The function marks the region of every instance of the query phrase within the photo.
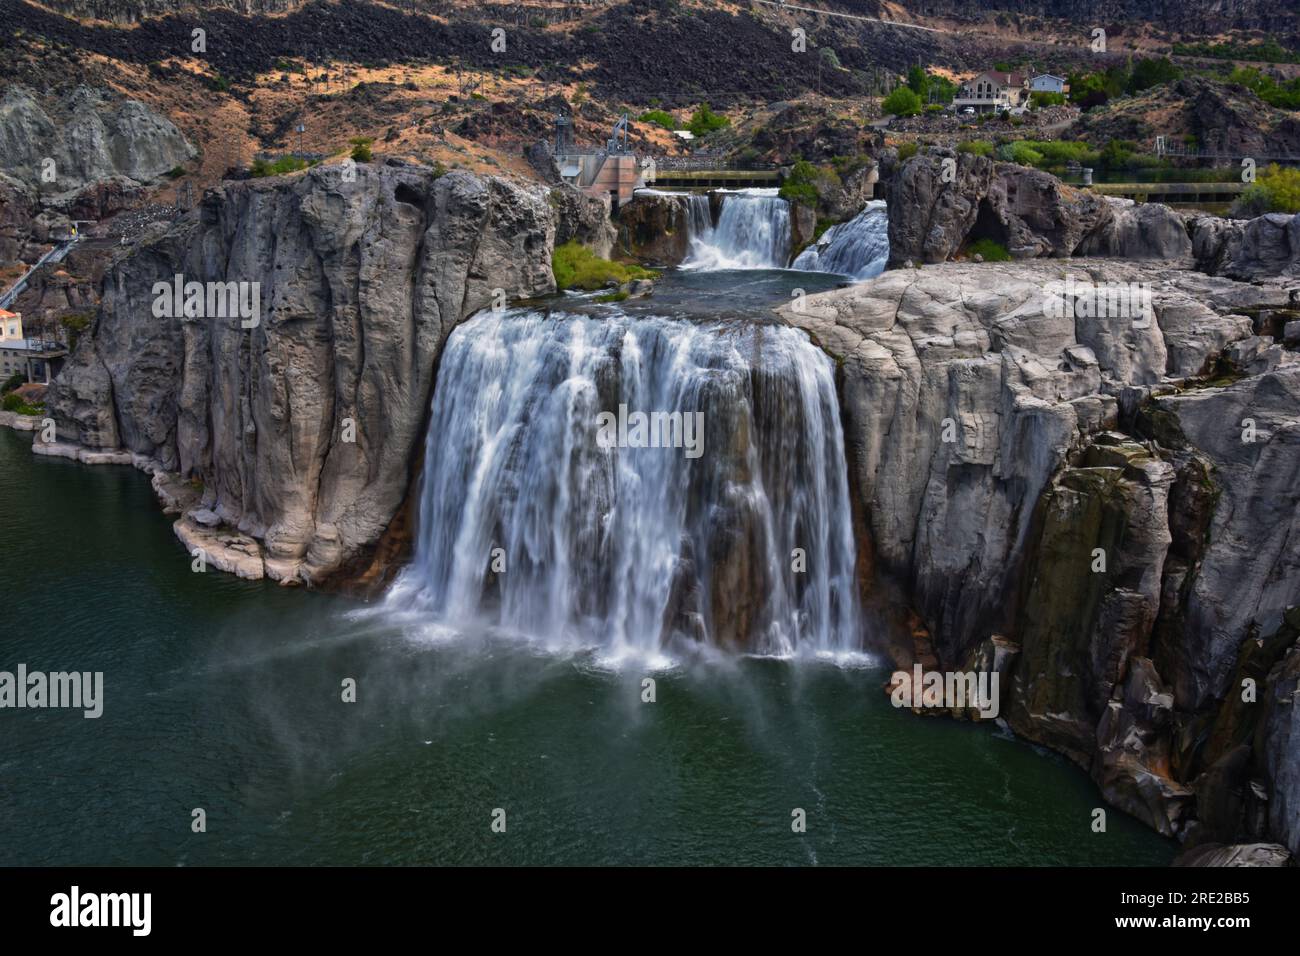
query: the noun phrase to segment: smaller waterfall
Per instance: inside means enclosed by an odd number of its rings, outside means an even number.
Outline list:
[[[710,201],[707,194],[697,193],[688,193],[684,197],[687,205],[689,234],[693,240],[711,241],[714,229]]]
[[[833,226],[798,256],[791,268],[798,270],[842,274],[858,280],[872,278],[883,272],[889,256],[888,223],[885,201],[871,201],[854,219]]]
[[[790,222],[789,203],[779,197],[777,189],[746,189],[724,194],[717,226],[702,232],[695,232],[695,197],[691,199],[692,228],[690,253],[681,268],[708,271],[734,269],[781,269],[787,266],[790,250]],[[707,197],[699,197],[707,206]]]

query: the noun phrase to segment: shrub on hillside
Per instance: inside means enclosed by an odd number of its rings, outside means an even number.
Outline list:
[[[679,125],[676,119],[670,114],[663,110],[655,109],[642,113],[638,118],[639,122],[653,123],[667,130],[674,131],[678,129]]]
[[[693,114],[687,128],[696,137],[704,136],[719,129],[730,125],[730,121],[726,116],[714,113],[706,102],[700,106]]]
[[[913,116],[921,112],[922,106],[921,98],[910,88],[906,86],[900,86],[887,96],[882,103],[882,110],[886,113],[901,117]]]

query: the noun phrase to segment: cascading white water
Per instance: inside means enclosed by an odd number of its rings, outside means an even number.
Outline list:
[[[795,270],[835,273],[861,280],[871,278],[883,272],[888,260],[889,251],[887,211],[885,201],[872,201],[853,219],[833,226],[798,256],[792,266]]]
[[[741,269],[778,269],[787,267],[790,250],[790,225],[789,202],[779,197],[777,189],[746,189],[724,193],[717,225],[698,234],[692,230],[690,251],[681,268],[704,270]]]
[[[780,655],[858,651],[861,642],[846,469],[832,362],[799,331],[785,326],[741,323],[708,325],[650,317],[601,317],[513,310],[481,313],[454,330],[445,347],[432,405],[414,559],[389,592],[390,608],[428,612],[455,629],[486,625],[537,638],[553,646],[599,646],[607,656],[652,656],[700,643],[745,652]],[[703,413],[698,457],[688,448],[636,446],[635,430],[623,447],[607,447],[598,430],[600,412],[617,413],[621,404],[631,413]]]
[[[688,213],[688,224],[689,234],[692,239],[710,241],[714,230],[710,200],[707,194],[695,193],[688,193],[683,197],[686,201]]]

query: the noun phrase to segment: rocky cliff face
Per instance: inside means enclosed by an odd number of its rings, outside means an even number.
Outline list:
[[[46,108],[30,90],[11,85],[0,100],[0,171],[50,193],[66,193],[118,175],[139,182],[151,180],[194,157],[195,151],[174,124],[135,100],[118,100],[102,90],[82,86]]]
[[[1295,488],[1300,469],[1300,355],[1255,334],[1259,316],[1288,308],[1289,294],[1281,283],[1259,286],[1148,263],[1098,259],[1008,264],[948,264],[901,270],[779,310],[838,359],[850,468],[864,511],[876,579],[871,587],[905,593],[925,626],[920,641],[892,650],[898,664],[965,669],[992,658],[991,649],[1015,656],[1004,714],[1018,734],[1060,750],[1091,772],[1109,800],[1166,834],[1232,843],[1268,832],[1300,849],[1296,759],[1283,743],[1295,734],[1290,711],[1296,640],[1282,629],[1287,608],[1300,603],[1300,515]],[[1058,304],[1065,281],[1079,289],[1148,289],[1150,310]],[[1242,649],[1257,639],[1271,648],[1250,658],[1261,688],[1250,720],[1231,716]],[[1208,823],[1198,809],[1222,802],[1244,778],[1272,796],[1272,824],[1262,827],[1258,808],[1233,805]],[[1234,778],[1216,764],[1237,743],[1248,748]]]
[[[456,172],[440,177],[426,166],[361,166],[349,183],[342,167],[319,167],[301,176],[230,184],[207,195],[196,215],[152,238],[113,265],[106,279],[100,313],[47,398],[63,440],[92,449],[122,449],[145,467],[186,480],[201,491],[170,496],[182,515],[177,531],[191,547],[203,547],[217,567],[279,580],[317,582],[356,562],[376,546],[406,498],[424,428],[434,370],[443,342],[457,323],[483,306],[554,291],[549,259],[557,221],[544,189]],[[158,316],[159,293],[179,275],[188,283],[245,283],[261,309],[257,326],[245,329],[239,315]]]
[[[646,263],[667,266],[679,265],[686,257],[690,247],[689,214],[687,206],[680,196],[643,190],[620,208],[618,217],[620,250]]]
[[[888,179],[887,200],[891,209],[909,211],[889,218],[890,264],[944,262],[954,257],[971,241],[988,238],[1004,245],[1014,259],[1095,255],[1180,261],[1191,257],[1192,245],[1183,217],[1166,206],[1111,199],[1066,185],[1050,173],[944,149],[932,149],[909,159]]]

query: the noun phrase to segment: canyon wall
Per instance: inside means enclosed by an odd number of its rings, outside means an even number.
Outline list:
[[[1300,355],[1257,333],[1294,313],[1285,283],[1255,285],[1146,261],[1049,259],[1007,264],[950,263],[891,271],[870,282],[810,297],[778,311],[838,359],[850,469],[865,512],[876,590],[905,594],[921,620],[918,639],[891,647],[896,664],[969,670],[996,648],[1015,655],[1003,713],[1016,733],[1064,753],[1094,776],[1109,801],[1168,835],[1227,844],[1271,837],[1300,850],[1300,755],[1294,749],[1295,628],[1287,622],[1300,597]],[[1058,306],[1053,290],[1066,280],[1101,289],[1150,287],[1147,314]],[[1245,676],[1254,676],[1257,703],[1238,714]],[[1289,228],[1269,222],[1231,227],[1235,233]]]
[[[228,184],[206,195],[197,214],[145,240],[108,269],[99,314],[47,397],[66,448],[119,453],[161,475],[154,481],[183,515],[176,529],[189,546],[202,547],[217,566],[252,577],[316,583],[373,550],[407,496],[424,431],[436,361],[454,325],[483,306],[555,291],[549,262],[557,219],[544,188],[458,172],[440,176],[427,166],[360,164],[351,183],[343,166],[319,167],[297,176]],[[237,316],[156,316],[158,282],[171,285],[176,275],[199,283],[255,282],[260,321],[251,329]]]

